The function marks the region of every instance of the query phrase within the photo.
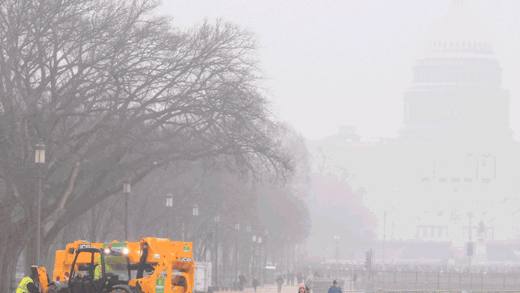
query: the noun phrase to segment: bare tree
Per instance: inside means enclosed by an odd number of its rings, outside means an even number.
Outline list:
[[[60,231],[69,223],[104,199],[121,190],[123,177],[128,176],[134,185],[152,171],[178,161],[216,158],[230,168],[254,170],[253,166],[264,165],[276,177],[284,177],[292,168],[290,156],[278,139],[272,135],[278,127],[268,112],[269,106],[262,89],[262,78],[255,55],[256,44],[253,34],[221,20],[211,25],[206,22],[188,31],[174,30],[166,18],[152,16],[157,3],[149,0],[125,1],[97,0],[7,0],[0,3],[0,178],[0,291],[6,291],[17,259],[24,246],[28,245],[28,263],[36,263],[36,169],[33,161],[35,144],[41,139],[46,146],[47,155],[42,177],[43,185],[42,208],[42,252],[46,251]]]

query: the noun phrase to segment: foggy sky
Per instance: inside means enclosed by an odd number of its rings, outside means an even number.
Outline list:
[[[421,57],[422,47],[433,27],[441,23],[451,4],[451,0],[422,1],[406,0],[298,1],[263,0],[259,1],[217,0],[194,0],[190,1],[164,1],[164,13],[174,16],[174,24],[189,27],[205,18],[212,20],[222,17],[258,34],[261,47],[260,58],[264,69],[269,78],[268,85],[271,91],[276,114],[279,119],[287,121],[308,139],[318,139],[337,133],[339,125],[356,125],[358,134],[370,137],[395,137],[402,122],[402,93],[411,83],[411,68],[417,58]],[[519,107],[520,85],[517,81],[520,77],[520,42],[517,37],[520,33],[520,0],[464,0],[468,9],[486,30],[503,70],[503,88],[511,92],[511,126],[517,140],[520,132]]]
[[[269,78],[267,85],[271,91],[274,110],[279,119],[288,122],[309,140],[318,140],[337,133],[339,125],[356,125],[358,135],[366,137],[396,137],[403,120],[403,92],[412,85],[412,67],[417,59],[424,57],[423,49],[433,29],[442,23],[452,4],[452,0],[419,1],[413,0],[287,1],[263,0],[259,1],[217,0],[196,0],[192,1],[165,1],[163,12],[173,16],[174,24],[185,27],[201,22],[205,17],[211,21],[221,17],[257,33],[261,47],[260,54],[261,65]],[[502,88],[510,92],[510,125],[516,140],[520,138],[520,79],[520,1],[514,0],[463,0],[466,8],[488,37],[494,51],[494,58],[498,59],[502,68]],[[436,206],[430,206],[431,214],[424,210],[411,211],[409,204],[404,206],[400,200],[385,201],[386,195],[374,195],[370,193],[362,200],[376,217],[376,238],[380,240],[384,237],[383,224],[383,213],[388,209],[387,239],[402,238],[411,239],[419,212],[423,221],[437,214]],[[322,246],[323,236],[316,239],[311,235],[308,248]],[[454,209],[465,203],[463,198],[452,204]],[[508,205],[504,200],[504,204],[494,206],[495,213]],[[329,249],[334,245],[330,237]],[[401,194],[407,198],[411,194]],[[312,220],[320,220],[319,215]],[[464,245],[457,242],[455,246]]]

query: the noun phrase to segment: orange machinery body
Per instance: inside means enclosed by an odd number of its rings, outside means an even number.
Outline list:
[[[165,238],[146,237],[137,242],[120,242],[114,241],[110,243],[92,243],[82,240],[76,241],[67,245],[65,250],[60,250],[56,251],[55,264],[52,281],[66,282],[77,250],[81,247],[94,247],[102,249],[109,244],[114,247],[126,246],[128,250],[127,258],[131,264],[139,264],[144,246],[147,246],[148,252],[146,259],[146,263],[151,265],[155,268],[152,274],[141,278],[129,280],[129,285],[138,287],[145,293],[193,293],[195,269],[195,263],[192,258],[192,242],[187,242],[171,241]],[[91,263],[91,259],[87,254],[80,254],[76,262],[75,269],[79,271],[79,266]],[[185,281],[179,283],[180,276],[184,277]],[[42,283],[42,287],[46,292],[47,286]]]

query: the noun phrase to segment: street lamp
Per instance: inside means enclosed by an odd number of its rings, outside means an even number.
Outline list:
[[[167,238],[169,237],[170,227],[170,219],[171,209],[173,205],[173,195],[170,193],[169,192],[166,196],[166,207],[168,208],[167,219],[167,226],[165,238]]]
[[[199,214],[198,206],[196,203],[193,205],[192,212],[193,216],[198,216]]]
[[[40,138],[40,141],[36,144],[35,149],[35,162],[38,166],[37,174],[38,184],[37,207],[37,266],[39,266],[41,240],[40,236],[41,232],[41,197],[41,167],[45,162],[45,146]]]
[[[265,238],[264,245],[264,259],[263,276],[263,281],[265,284],[266,279],[266,275],[267,257],[267,238],[268,232],[266,229],[264,232],[264,240]]]
[[[254,265],[252,268],[251,263],[248,263],[247,266],[247,274],[249,274],[249,275],[253,273]],[[249,233],[251,233],[252,230],[251,225],[247,225],[246,227],[246,231]],[[255,247],[253,242],[253,255],[252,253],[253,262],[254,264],[254,255]],[[251,254],[250,256],[246,256],[246,260],[247,259],[251,260]],[[249,247],[247,247],[247,251],[249,252],[250,251]],[[246,237],[247,239],[247,236]]]
[[[192,210],[192,214],[194,217],[198,217],[199,215],[199,207],[196,202],[195,204],[194,202]],[[196,258],[198,251],[196,251],[197,248],[196,238],[195,236],[193,239],[193,252]]]
[[[186,221],[183,221],[182,224],[182,240],[184,243],[185,239],[185,234],[187,239],[187,237],[186,226]],[[193,217],[198,216],[198,205],[195,203],[192,208],[192,215],[195,216]]]
[[[253,258],[252,264],[252,268],[249,269],[251,274],[252,274],[252,278],[254,277],[256,269],[255,262],[256,264],[256,241],[257,239],[256,235],[253,235],[252,238],[253,247],[252,260]],[[247,228],[250,228],[250,226],[247,226]]]
[[[235,270],[235,278],[239,278],[238,277],[238,232],[240,228],[240,224],[238,223],[235,224],[236,236],[236,256],[235,261],[236,259]],[[238,279],[234,279],[236,280]]]
[[[220,221],[220,215],[218,212],[214,217],[214,222],[216,223],[215,236],[215,285],[218,289],[218,224]]]
[[[261,272],[261,248],[262,238],[260,235],[258,238],[258,251],[257,262],[258,270],[256,275],[259,275]]]
[[[128,241],[128,198],[131,191],[131,182],[129,179],[125,179],[123,182],[123,191],[125,198],[125,241]]]
[[[259,272],[260,268],[261,261],[259,260],[261,255],[260,253],[261,247],[260,247],[262,240],[261,236],[257,237],[254,234],[251,239],[252,239],[253,247],[253,259],[251,272],[253,276],[258,276],[258,274],[257,269]],[[257,250],[259,251],[257,254]],[[258,240],[258,245],[257,243]]]
[[[336,263],[338,263],[339,253],[338,249],[338,245],[340,238],[340,236],[334,236],[334,238],[336,245]]]

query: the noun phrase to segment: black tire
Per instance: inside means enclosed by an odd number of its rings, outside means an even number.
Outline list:
[[[135,287],[127,285],[121,284],[119,285],[117,285],[113,286],[112,291],[109,293],[137,293],[137,291]]]
[[[53,284],[50,284],[45,292],[46,293],[58,293],[57,286]]]

